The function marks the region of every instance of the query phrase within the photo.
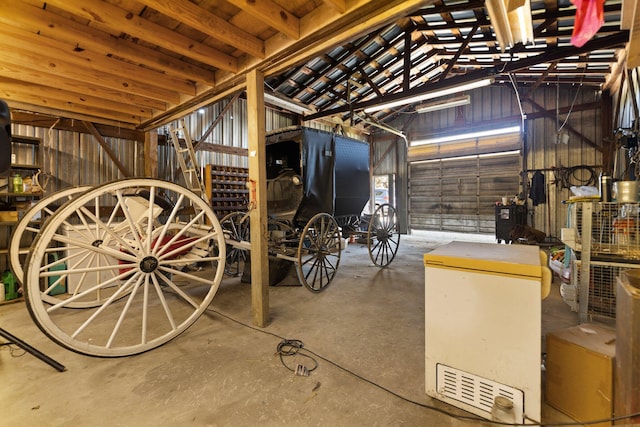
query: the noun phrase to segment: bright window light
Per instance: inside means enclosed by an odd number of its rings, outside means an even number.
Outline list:
[[[480,158],[495,157],[519,155],[521,150],[510,150],[512,151],[507,151],[474,155],[458,156],[443,158],[427,160],[412,162],[412,164],[416,164],[437,163],[449,161],[455,161]]]
[[[416,146],[449,142],[460,140],[466,140],[492,136],[502,135],[512,133],[520,133],[520,126],[512,126],[510,127],[496,129],[492,129],[484,131],[474,132],[463,134],[451,135],[421,140],[412,141],[410,145],[412,146]]]

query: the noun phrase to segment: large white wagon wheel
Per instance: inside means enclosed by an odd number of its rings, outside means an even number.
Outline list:
[[[400,236],[396,211],[390,204],[383,204],[376,209],[368,224],[367,243],[370,257],[374,264],[381,267],[384,267],[390,264],[396,255],[400,241]]]
[[[221,226],[224,231],[227,238],[237,242],[250,241],[250,220],[246,212],[238,211],[225,215],[220,221]],[[225,273],[231,276],[236,276],[240,275],[245,264],[248,258],[247,250],[228,244],[227,251],[225,269]]]
[[[159,180],[139,178],[123,180],[103,185],[78,196],[61,207],[46,221],[35,240],[27,262],[25,294],[28,310],[38,327],[55,342],[73,351],[93,356],[114,357],[137,354],[160,346],[186,330],[204,311],[213,299],[222,278],[226,251],[223,233],[215,214],[205,201],[194,193],[176,184]],[[49,305],[46,296],[52,289],[51,277],[65,279],[68,289],[78,290],[73,294],[57,295],[58,303]],[[92,296],[99,290],[102,296],[100,305],[80,310],[68,308]],[[104,260],[98,267],[91,261],[99,256]],[[213,270],[192,268],[203,264],[211,266]]]
[[[341,255],[341,234],[337,222],[330,214],[320,213],[310,219],[306,225],[300,237],[298,249],[298,257],[296,268],[299,280],[306,287],[313,292],[320,292],[328,286],[336,274]]]
[[[49,217],[53,215],[57,207],[70,200],[75,196],[88,190],[93,187],[87,186],[81,186],[79,187],[70,187],[56,192],[46,197],[41,199],[27,211],[23,217],[16,225],[13,229],[10,242],[9,258],[11,269],[20,284],[24,285],[24,267],[26,258],[30,251],[29,247],[22,247],[22,242],[32,242],[40,230],[40,225]]]

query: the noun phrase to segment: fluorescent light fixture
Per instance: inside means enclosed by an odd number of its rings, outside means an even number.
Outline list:
[[[431,144],[435,144],[456,141],[474,139],[485,137],[501,135],[520,132],[520,126],[505,127],[507,128],[492,129],[484,131],[473,132],[462,134],[451,135],[421,140],[412,141],[410,145],[412,146],[417,146]]]
[[[300,114],[308,114],[312,112],[310,108],[305,105],[283,96],[275,93],[265,92],[264,95],[265,102],[270,104],[284,109],[290,111]]]
[[[507,46],[512,47],[518,43],[526,44],[534,42],[531,11],[530,0],[486,0],[485,5],[487,8],[494,31],[502,52],[504,52]]]
[[[364,109],[365,113],[370,113],[386,109],[409,104],[423,101],[449,95],[490,85],[493,81],[493,79],[489,78],[455,86],[445,89],[435,91],[403,99],[366,108]]]
[[[415,111],[418,113],[423,113],[461,106],[470,104],[470,96],[468,95],[458,97],[434,101],[416,106]]]

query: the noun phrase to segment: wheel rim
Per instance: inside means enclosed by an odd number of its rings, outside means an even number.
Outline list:
[[[71,187],[54,193],[40,200],[27,211],[23,217],[14,228],[11,238],[9,256],[10,265],[16,279],[22,286],[24,283],[24,272],[26,264],[26,258],[29,252],[21,249],[21,241],[27,240],[32,242],[40,231],[40,226],[34,222],[36,217],[40,215],[40,223],[54,214],[56,207],[71,199],[75,196],[90,189],[90,186],[82,186],[80,187]]]
[[[248,215],[244,212],[233,212],[224,216],[220,222],[221,226],[225,233],[226,237],[237,242],[244,241],[250,241],[250,221]],[[227,250],[225,268],[225,273],[230,276],[237,276],[241,274],[248,257],[247,251],[229,244],[228,243]]]
[[[311,218],[303,230],[298,248],[298,258],[296,268],[299,280],[306,287],[313,292],[319,292],[325,289],[332,281],[337,271],[341,257],[340,231],[335,219],[326,213],[320,213]]]
[[[60,208],[42,227],[32,247],[25,276],[25,296],[30,314],[40,329],[54,341],[71,350],[92,356],[115,357],[137,354],[162,345],[187,329],[204,311],[215,295],[223,274],[226,251],[222,229],[211,208],[197,195],[176,184],[154,179],[129,179],[103,185],[76,197]],[[50,277],[66,281],[68,294],[56,295],[58,302],[53,305],[46,304],[46,297],[57,283]],[[101,294],[101,305],[80,310],[70,310],[72,305],[97,292]],[[163,210],[156,194],[166,194],[175,204]],[[215,271],[195,271],[203,265],[207,265]],[[148,192],[148,200],[132,193]],[[59,255],[57,260],[50,259],[53,252]],[[90,259],[102,261],[90,263]]]
[[[400,241],[400,235],[397,220],[397,215],[395,210],[390,204],[385,204],[378,207],[372,216],[368,227],[367,240],[369,254],[371,259],[375,265],[382,267],[389,265],[394,259],[398,249]]]

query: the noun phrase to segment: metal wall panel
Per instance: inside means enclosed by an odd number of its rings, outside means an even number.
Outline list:
[[[248,149],[248,142],[246,100],[238,99],[224,115],[205,141],[212,144],[223,145],[227,147]],[[224,100],[215,104],[206,107],[185,117],[185,124],[193,141],[199,140],[212,123],[221,115],[229,100]],[[178,163],[169,132],[172,127],[177,128],[181,126],[178,120],[158,129],[158,133],[167,136],[168,145],[159,147],[158,164],[158,174],[160,178],[181,182],[182,177],[176,176]],[[208,164],[248,168],[248,158],[244,156],[212,151],[196,151],[196,156],[199,166],[203,168]],[[276,110],[266,108],[265,126],[266,131],[291,126],[293,122],[293,116],[283,114]]]
[[[92,135],[25,125],[13,125],[12,134],[41,138],[40,152],[43,184],[46,179],[45,175],[49,176],[48,184],[45,189],[48,193],[71,186],[88,185],[93,186],[124,177],[103,149]],[[142,176],[144,172],[144,163],[141,155],[144,143],[116,138],[103,138],[132,176]]]
[[[522,192],[528,196],[529,181],[534,170],[542,170],[545,175],[548,203],[533,207],[529,199],[530,215],[529,224],[557,238],[566,220],[566,205],[562,203],[572,195],[570,189],[562,186],[556,180],[560,169],[581,166],[592,167],[596,174],[601,170],[602,154],[589,142],[602,147],[602,127],[599,107],[583,111],[569,107],[600,101],[599,89],[585,86],[559,87],[550,85],[536,88],[531,94],[528,88],[519,88],[523,111],[530,116],[525,121],[522,158],[512,158],[513,164],[504,170],[511,174],[511,182],[519,183],[516,193]],[[418,115],[406,126],[409,115],[402,115],[392,124],[395,129],[405,128],[410,140],[436,135],[467,132],[471,129],[490,124],[496,128],[522,122],[519,106],[513,88],[506,85],[502,87],[493,86],[472,91],[470,105]],[[417,211],[422,207],[411,204],[412,227],[422,220],[425,227],[435,226],[442,228],[447,219],[444,215],[450,215],[443,211],[440,218],[419,218]],[[491,209],[496,200],[491,200],[494,189],[482,185],[480,194],[483,209]],[[412,180],[410,184],[412,201],[417,187],[423,185],[415,181],[436,179],[428,175],[415,175],[413,165],[411,169]],[[559,131],[567,131],[569,136],[567,143],[558,142]],[[459,213],[460,224],[465,222],[467,213]],[[376,150],[381,148],[374,134],[373,144]],[[570,114],[557,112],[562,108],[570,108]],[[588,184],[580,178],[571,184]],[[525,170],[526,181],[520,178],[521,170]],[[546,115],[538,114],[541,110],[535,104],[546,110]],[[479,228],[490,229],[480,224]],[[484,194],[485,187],[490,194]],[[481,168],[481,177],[485,174]]]

